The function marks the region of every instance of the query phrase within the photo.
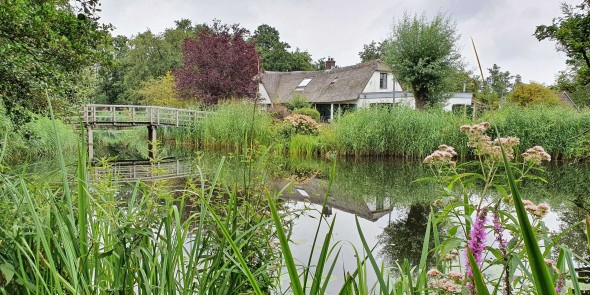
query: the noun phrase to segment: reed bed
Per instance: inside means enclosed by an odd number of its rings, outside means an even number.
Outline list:
[[[465,141],[457,128],[471,119],[440,110],[419,111],[400,106],[389,107],[385,106],[357,110],[344,116],[333,124],[333,128],[336,140],[336,150],[343,155],[368,156],[384,155],[411,158],[421,157],[429,153],[439,145],[445,142],[457,147],[464,146]],[[459,148],[460,153],[464,155],[466,151]]]
[[[541,105],[526,108],[514,106],[507,106],[497,111],[488,113],[483,116],[482,120],[487,120],[498,128],[499,132],[506,136],[512,136],[520,138],[521,142],[520,146],[529,147],[537,145],[543,146],[548,153],[557,158],[567,158],[571,159],[576,157],[575,148],[582,145],[586,134],[590,133],[590,112],[578,112],[571,108],[555,106],[546,106]]]
[[[439,145],[444,143],[456,147],[461,158],[469,155],[466,145],[466,139],[458,130],[459,126],[472,123],[472,118],[459,114],[437,110],[416,110],[394,105],[393,107],[377,107],[357,110],[344,116],[333,124],[336,145],[332,148],[343,155],[368,156],[380,156],[384,155],[411,158],[421,158],[427,155]],[[526,108],[508,105],[501,109],[485,113],[479,121],[489,121],[502,134],[521,138],[521,146],[543,145],[547,152],[557,158],[572,159],[582,156],[587,149],[587,135],[590,131],[590,112],[577,112],[571,108],[540,106]]]
[[[273,131],[272,119],[269,114],[261,110],[252,103],[244,102],[228,103],[219,105],[213,112],[203,120],[198,123],[197,129],[199,140],[205,147],[214,148],[223,148],[235,150],[242,150],[244,142],[255,142],[261,145],[267,146],[272,143]]]

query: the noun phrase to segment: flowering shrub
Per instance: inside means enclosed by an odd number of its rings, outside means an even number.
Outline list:
[[[291,134],[312,135],[317,135],[319,132],[319,124],[309,116],[300,114],[294,114],[285,118],[285,121],[287,124],[285,133],[290,136]]]
[[[439,208],[435,212],[433,227],[447,225],[442,228],[450,228],[446,234],[440,234],[440,247],[435,248],[436,267],[426,273],[429,288],[445,294],[477,294],[482,285],[477,286],[474,267],[483,272],[484,284],[493,286],[505,294],[529,294],[539,290],[538,281],[533,281],[530,274],[539,270],[532,258],[528,243],[538,240],[528,237],[549,237],[549,232],[542,221],[550,211],[550,206],[544,203],[536,204],[531,201],[512,197],[513,185],[525,179],[540,179],[533,174],[542,170],[541,163],[551,160],[551,156],[540,146],[531,147],[517,159],[515,155],[515,147],[520,144],[520,139],[515,137],[500,137],[493,139],[486,134],[491,125],[486,122],[474,125],[464,125],[459,128],[468,138],[468,146],[476,157],[476,161],[460,164],[456,163],[453,159],[457,154],[452,146],[443,145],[424,159],[424,163],[433,168],[434,177],[430,178],[441,184],[443,197],[434,204]],[[552,286],[554,293],[560,293],[565,287],[566,275],[570,273],[566,268],[563,258],[559,264],[551,258],[552,247],[558,249],[562,258],[569,250],[559,246],[557,239],[549,241],[544,238],[543,249],[545,263],[552,279],[546,286]],[[524,213],[531,224],[523,226],[520,218]],[[509,170],[515,170],[516,179],[507,178]],[[468,253],[472,253],[475,263],[469,262]],[[478,171],[473,173],[473,167],[477,167]],[[508,162],[504,162],[503,154]],[[570,269],[575,266],[567,265]],[[461,251],[465,255],[458,255]],[[498,270],[492,272],[487,269]],[[525,232],[526,227],[531,229]]]

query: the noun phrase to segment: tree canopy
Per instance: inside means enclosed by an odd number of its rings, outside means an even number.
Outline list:
[[[186,39],[182,47],[183,53],[183,64],[173,72],[177,85],[177,89],[181,98],[194,99],[207,104],[216,104],[219,100],[233,97],[242,98],[251,98],[255,96],[257,83],[255,79],[258,74],[260,60],[254,45],[245,41],[248,31],[236,25],[229,26],[221,24],[217,21],[210,27],[199,30],[196,38]]]
[[[110,38],[109,32],[110,26],[98,23],[96,13],[96,1],[82,1],[50,0],[44,1],[22,0],[4,0],[0,6],[0,78],[0,96],[6,109],[7,116],[19,126],[30,119],[30,113],[47,113],[47,95],[53,99],[54,108],[59,111],[79,103],[81,89],[90,74],[89,68],[98,64],[107,62],[110,58],[104,49]]]
[[[388,44],[386,39],[385,40],[378,43],[374,41],[370,43],[363,46],[363,50],[359,53],[359,57],[361,58],[361,62],[366,62],[374,60],[382,59]]]
[[[535,35],[539,41],[547,39],[556,41],[558,46],[558,50],[564,51],[572,60],[583,60],[590,69],[590,0],[585,0],[579,5],[574,6],[564,3],[562,5],[562,12],[564,16],[554,19],[552,25],[541,25],[536,27]]]
[[[175,21],[175,27],[166,29],[163,33],[152,33],[149,29],[130,38],[123,36],[115,37],[109,49],[116,62],[107,66],[101,67],[99,71],[101,79],[99,87],[99,101],[107,103],[139,103],[144,99],[137,90],[141,87],[142,83],[164,77],[166,73],[180,66],[182,61],[182,45],[186,38],[195,37],[195,31],[204,25],[193,26],[191,21],[186,19]]]
[[[423,15],[419,16],[406,13],[401,20],[393,24],[390,40],[385,52],[384,60],[391,68],[395,76],[401,83],[410,87],[414,95],[417,108],[422,108],[426,105],[433,104],[444,100],[445,94],[451,86],[452,82],[450,78],[457,68],[460,60],[455,44],[458,39],[455,23],[449,17],[440,13],[430,21]]]
[[[256,49],[260,55],[262,60],[262,69],[269,71],[309,71],[314,70],[311,55],[306,51],[301,51],[298,47],[294,52],[289,52],[288,49],[292,47],[287,43],[280,40],[280,35],[277,29],[266,24],[261,24],[255,31],[251,39],[256,43]]]
[[[539,41],[544,40],[551,40],[557,42],[557,49],[566,53],[568,57],[569,70],[558,73],[556,84],[557,90],[569,92],[571,97],[578,106],[590,106],[590,0],[583,0],[581,4],[575,6],[564,3],[561,6],[563,16],[553,19],[552,25],[540,25],[536,27],[535,35]]]
[[[557,96],[553,91],[546,87],[542,85],[533,82],[529,84],[521,83],[515,86],[513,91],[509,98],[509,101],[517,104],[523,106],[529,106],[535,104],[545,104],[554,105],[559,104],[559,100]]]

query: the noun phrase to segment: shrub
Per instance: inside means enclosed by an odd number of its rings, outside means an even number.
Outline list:
[[[512,102],[517,104],[521,106],[529,106],[535,104],[544,104],[555,105],[559,104],[559,100],[557,96],[553,91],[546,87],[542,85],[533,82],[529,84],[520,83],[516,85],[509,99],[511,103]]]
[[[293,114],[300,114],[309,116],[317,122],[321,121],[320,120],[320,112],[313,108],[301,108],[293,111]]]
[[[317,135],[319,132],[319,124],[310,117],[306,115],[299,114],[295,114],[285,118],[285,120],[288,124],[288,127],[290,130],[289,134],[314,135]]]
[[[292,99],[291,101],[285,104],[288,109],[292,111],[298,109],[307,108],[311,108],[311,103],[309,103],[305,97],[296,94]]]
[[[289,110],[285,105],[275,104],[267,109],[267,112],[275,119],[283,121],[285,118],[286,117],[290,115],[290,111]]]

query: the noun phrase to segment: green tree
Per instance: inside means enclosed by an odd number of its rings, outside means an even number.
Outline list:
[[[486,86],[490,88],[491,92],[495,94],[500,98],[506,96],[510,91],[513,86],[512,80],[515,78],[511,75],[509,71],[501,71],[500,67],[496,63],[492,67],[487,69],[489,74],[486,80]]]
[[[170,107],[182,107],[186,106],[187,102],[186,100],[181,100],[176,90],[174,76],[169,72],[162,77],[142,82],[141,87],[136,92],[141,98],[140,102],[145,105],[150,105]]]
[[[450,78],[452,82],[449,91],[454,92],[471,92],[473,93],[479,91],[482,83],[479,75],[475,75],[473,71],[468,69],[461,65],[456,71],[454,71]]]
[[[556,82],[556,88],[560,91],[566,91],[578,106],[590,106],[590,16],[590,1],[585,0],[580,4],[575,6],[564,3],[561,6],[563,16],[554,19],[551,25],[541,25],[536,27],[535,35],[539,41],[544,40],[551,40],[557,42],[557,50],[565,52],[568,58],[569,71],[560,73]]]
[[[359,57],[361,58],[361,62],[367,62],[369,61],[382,59],[388,44],[386,39],[383,41],[378,43],[374,41],[370,43],[363,46],[363,50],[359,53]]]
[[[70,110],[80,104],[79,93],[88,79],[79,79],[88,75],[88,69],[98,64],[108,62],[110,57],[104,49],[109,42],[109,25],[100,24],[96,15],[97,1],[82,1],[50,0],[44,1],[22,0],[4,0],[0,6],[0,78],[0,96],[6,109],[6,113],[18,128],[31,119],[30,113],[47,114],[47,94],[52,98],[54,109],[60,112]]]
[[[120,35],[112,38],[112,44],[108,48],[109,52],[114,59],[112,63],[102,65],[98,70],[98,77],[97,93],[94,102],[99,103],[113,104],[118,103],[124,103],[127,99],[128,95],[127,88],[124,82],[125,68],[124,59],[129,49],[129,39],[125,36]]]
[[[586,83],[583,78],[585,75],[578,74],[579,70],[573,69],[568,70],[559,72],[554,86],[557,91],[562,91],[567,92],[570,97],[578,107],[590,107],[590,84]]]
[[[325,70],[325,63],[326,59],[327,58],[324,57],[320,58],[316,61],[313,64],[314,69],[317,70]]]
[[[542,85],[533,82],[529,84],[522,83],[515,86],[513,91],[509,98],[509,102],[515,103],[521,106],[529,106],[535,104],[544,104],[555,105],[559,104],[559,100],[556,94],[550,89]]]
[[[451,76],[458,66],[460,60],[460,56],[456,48],[455,44],[458,39],[455,23],[448,17],[440,13],[429,22],[425,16],[411,15],[406,13],[401,20],[393,25],[391,37],[383,60],[391,67],[394,74],[402,84],[409,85],[413,92],[417,108],[422,108],[426,105],[437,103],[445,99],[445,94],[452,86]]]
[[[564,3],[561,5],[563,16],[554,19],[552,25],[541,25],[536,27],[535,36],[539,41],[547,39],[557,42],[558,50],[563,51],[567,54],[571,61],[583,60],[587,68],[590,68],[590,1],[584,0],[582,4],[574,6]]]
[[[256,29],[251,39],[256,43],[256,51],[260,54],[262,61],[262,69],[269,71],[309,71],[314,70],[311,55],[306,51],[300,51],[298,47],[294,52],[289,52],[288,49],[291,48],[289,44],[280,40],[280,35],[277,29],[264,23]]]
[[[170,71],[180,66],[182,59],[182,44],[187,38],[195,36],[195,31],[203,26],[193,26],[190,20],[182,19],[175,22],[175,28],[168,28],[162,33],[155,34],[149,29],[129,39],[123,36],[119,36],[114,39],[110,50],[115,59],[115,63],[100,70],[101,82],[98,101],[110,103],[140,103],[140,98],[137,91],[144,82],[162,78]]]

